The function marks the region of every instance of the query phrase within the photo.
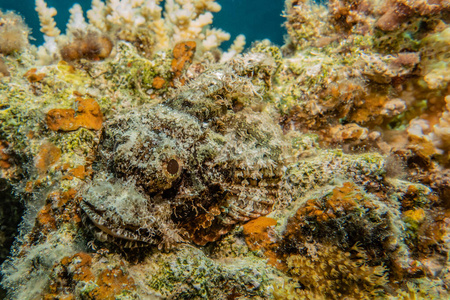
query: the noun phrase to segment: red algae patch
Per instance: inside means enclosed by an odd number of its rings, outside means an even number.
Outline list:
[[[55,131],[73,131],[83,127],[87,129],[97,130],[101,129],[103,121],[103,115],[97,102],[93,99],[87,99],[77,98],[77,110],[71,109],[53,109],[48,112],[46,116],[46,122],[49,129]]]
[[[76,201],[77,190],[71,188],[66,191],[55,190],[47,194],[46,203],[39,211],[36,218],[35,226],[31,232],[29,241],[37,242],[52,232],[54,232],[66,224],[70,224],[72,226],[81,222],[81,219],[78,213],[78,207]],[[32,191],[33,187],[30,188]]]
[[[196,43],[193,41],[187,41],[189,42],[180,43],[175,46],[173,50],[173,58],[171,66],[171,70],[174,74],[174,80],[180,77],[183,70],[186,64],[187,63],[191,63],[196,49]],[[180,81],[183,85],[184,80]]]
[[[70,200],[74,200],[77,193],[77,189],[71,188],[68,190],[63,192],[57,191],[55,191],[49,194],[48,198],[52,200],[52,206],[55,207],[59,208],[67,204]]]
[[[88,282],[95,280],[95,276],[93,274],[91,269],[92,263],[92,257],[86,253],[81,252],[69,257],[65,257],[61,260],[59,264],[54,267],[54,273],[56,273],[59,278],[63,278],[70,279],[70,282],[73,284],[81,281]],[[72,293],[68,294],[66,293],[69,288],[63,283],[67,283],[67,281],[53,280],[50,285],[48,294],[44,296],[44,299],[60,299],[58,294],[64,291],[65,297],[69,297],[66,299],[76,299]]]
[[[277,222],[276,220],[268,217],[260,217],[250,221],[243,226],[244,230],[245,239],[248,246],[251,250],[258,250],[262,248],[266,248],[269,244],[273,243],[271,236],[270,236],[273,231],[272,226],[276,226]]]
[[[34,163],[35,166],[39,174],[43,174],[46,173],[49,168],[57,162],[58,162],[61,156],[61,150],[50,142],[44,142],[41,146],[39,152],[35,158]]]
[[[263,250],[265,256],[268,260],[268,263],[272,265],[281,270],[285,270],[285,266],[282,262],[281,258],[276,251],[279,246],[278,239],[273,227],[277,224],[277,220],[269,217],[260,217],[250,221],[243,226],[243,230],[245,238],[246,243],[250,250],[254,251],[259,250]]]
[[[161,77],[158,76],[153,79],[152,84],[153,88],[158,89],[159,89],[163,88],[166,81]]]
[[[70,297],[67,299],[74,299],[74,294],[76,290],[82,287],[86,299],[94,299],[111,300],[116,299],[120,294],[135,291],[135,285],[134,280],[123,271],[124,265],[123,263],[115,265],[106,265],[98,261],[98,257],[83,252],[79,252],[72,256],[64,257],[59,263],[54,266],[52,279],[48,294],[44,295],[44,299],[62,299],[61,296]]]
[[[97,283],[98,287],[89,293],[89,296],[93,298],[90,299],[109,299],[114,300],[116,295],[120,293],[125,289],[131,290],[134,289],[134,282],[132,278],[127,276],[122,270],[121,268],[117,267],[111,270],[107,269],[103,270],[98,276]]]
[[[33,68],[29,70],[24,74],[25,79],[26,77],[30,83],[33,83],[41,81],[46,75],[43,73],[37,73],[36,74],[37,70],[36,68]]]
[[[86,170],[86,167],[82,165],[81,165],[71,169],[70,169],[65,177],[65,179],[73,179],[73,177],[83,180],[89,175],[91,174],[91,170]]]
[[[51,204],[47,204],[38,213],[36,221],[38,226],[41,228],[41,232],[47,232],[52,231],[56,229],[56,221],[53,215],[51,208]]]
[[[7,169],[11,167],[12,165],[12,156],[7,153],[8,143],[5,141],[0,141],[0,168],[3,169]]]

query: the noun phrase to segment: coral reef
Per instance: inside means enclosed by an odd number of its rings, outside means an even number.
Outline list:
[[[60,297],[72,298],[79,297],[90,299],[115,299],[119,298],[126,299],[136,299],[137,295],[135,290],[136,286],[133,279],[127,274],[123,270],[125,266],[123,262],[118,262],[115,264],[104,264],[101,260],[97,259],[84,252],[80,252],[68,257],[64,257],[59,264],[54,266],[51,275],[51,279],[48,293],[44,297],[44,299],[54,299]],[[77,295],[72,294],[74,290]]]
[[[172,259],[167,259],[167,255],[161,255],[154,258],[158,266],[148,284],[156,290],[165,298],[184,299],[188,298],[199,299],[223,299],[236,298],[242,296],[255,299],[264,299],[269,297],[270,293],[270,270],[264,270],[264,263],[260,261],[255,261],[250,258],[243,258],[239,259],[239,263],[231,265],[210,259],[198,250],[181,249],[183,250],[176,252],[177,258],[171,253]]]
[[[194,242],[201,245],[214,241],[231,229],[232,224],[249,220],[269,213],[274,205],[281,173],[284,145],[279,126],[272,121],[267,112],[254,112],[247,107],[235,113],[231,108],[233,103],[225,87],[206,94],[191,95],[192,86],[210,85],[212,80],[220,87],[221,78],[202,74],[187,85],[185,91],[160,105],[132,110],[110,120],[106,126],[99,148],[101,166],[96,167],[104,172],[113,172],[106,176],[121,179],[117,182],[113,179],[109,182],[104,178],[95,179],[83,197],[82,208],[92,222],[99,228],[115,237],[122,237],[129,241],[156,243],[161,238],[166,245],[180,241],[176,228],[180,226],[186,229]],[[142,193],[129,191],[124,196],[114,191],[125,185],[135,185]],[[246,95],[237,89],[232,96],[240,98]],[[217,68],[215,72],[226,76],[226,72]],[[228,78],[227,86],[238,85]],[[215,95],[221,95],[222,101],[215,100]]]
[[[445,13],[450,11],[450,4],[445,1],[421,1],[417,0],[413,1],[393,0],[385,2],[386,8],[383,9],[383,13],[376,23],[377,27],[385,31],[392,31],[399,27],[403,23],[405,23],[408,19],[420,16],[427,16],[429,17]]]
[[[447,1],[361,0],[330,0],[327,6],[308,0],[286,0],[286,26],[289,36],[281,48],[263,39],[244,50],[245,36],[239,35],[227,52],[218,47],[231,36],[210,26],[220,5],[212,0],[94,0],[85,20],[81,6],[75,3],[64,35],[53,20],[57,12],[42,0],[35,1],[45,43],[38,48],[27,43],[29,31],[21,18],[11,12],[0,14],[0,146],[1,284],[8,299],[448,299],[450,282],[450,96],[449,81],[450,9]]]
[[[45,44],[39,48],[38,55],[42,64],[48,64],[55,61],[59,58],[70,61],[82,59],[102,59],[108,57],[115,42],[121,40],[131,42],[145,57],[151,57],[156,51],[173,49],[178,43],[196,40],[200,52],[216,50],[222,42],[230,39],[230,35],[222,30],[206,27],[212,23],[213,17],[212,12],[220,12],[221,6],[213,0],[187,1],[177,0],[166,1],[163,9],[160,5],[161,0],[112,0],[105,3],[100,0],[93,0],[91,10],[86,11],[89,22],[85,20],[81,6],[76,3],[70,10],[71,16],[68,24],[66,33],[62,35],[53,18],[57,13],[56,8],[49,8],[44,0],[36,0],[36,6],[45,40]],[[242,51],[242,46],[246,40],[239,36],[235,44],[228,53],[230,57]]]
[[[381,289],[387,282],[385,268],[381,265],[372,267],[367,265],[367,255],[356,246],[351,249],[351,252],[344,252],[336,247],[325,245],[312,245],[305,254],[290,256],[287,260],[289,271],[298,284],[304,286],[303,290],[297,289],[293,292],[299,299],[339,299],[343,297],[350,299],[372,299],[381,294]],[[274,293],[275,299],[284,299],[283,294],[289,291],[290,287],[285,286]]]

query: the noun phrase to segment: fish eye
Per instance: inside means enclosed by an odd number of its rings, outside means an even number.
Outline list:
[[[167,172],[168,172],[173,175],[177,173],[179,169],[179,164],[176,159],[171,159],[167,164]]]

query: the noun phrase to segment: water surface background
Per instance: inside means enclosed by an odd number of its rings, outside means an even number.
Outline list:
[[[231,34],[231,41],[221,44],[224,49],[228,48],[232,41],[238,34],[243,33],[246,37],[248,47],[254,41],[267,38],[280,47],[283,43],[283,38],[286,34],[286,30],[282,25],[285,20],[282,16],[284,8],[284,0],[219,0],[218,3],[222,5],[222,10],[218,13],[214,14],[213,26],[225,30]],[[43,38],[39,28],[39,21],[37,13],[35,10],[35,0],[0,0],[0,7],[3,11],[8,10],[14,10],[24,17],[27,24],[32,30],[31,37],[35,39],[32,43],[38,45],[43,44]],[[91,5],[91,0],[68,1],[54,0],[46,0],[49,7],[55,7],[58,12],[55,18],[58,27],[63,33],[69,17],[69,10],[75,3],[79,3],[82,7],[85,14]]]

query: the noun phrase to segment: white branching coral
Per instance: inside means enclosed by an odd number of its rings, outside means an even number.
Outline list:
[[[229,39],[229,34],[226,33],[220,30],[209,30],[206,35],[202,33],[205,26],[212,24],[213,16],[211,12],[220,12],[221,6],[215,2],[210,0],[199,0],[195,1],[177,0],[167,0],[165,7],[165,18],[167,27],[173,30],[173,38],[175,43],[190,40],[198,39],[202,40],[206,39],[204,47],[208,50],[218,46],[221,42]]]
[[[85,20],[81,6],[79,4],[75,4],[69,11],[70,13],[70,17],[69,21],[67,25],[67,32],[73,32],[77,30],[85,31],[86,30],[88,25]]]
[[[87,11],[88,24],[85,20],[81,8],[77,3],[70,11],[71,16],[67,29],[66,35],[70,36],[77,32],[84,31],[94,31],[108,36],[113,39],[125,40],[132,42],[148,41],[152,48],[145,51],[149,52],[171,49],[179,42],[196,41],[199,51],[209,51],[219,46],[223,42],[230,38],[229,34],[219,29],[209,28],[213,21],[212,13],[220,11],[221,6],[213,0],[166,0],[163,9],[161,5],[162,0],[108,0],[104,2],[100,0],[93,0],[91,9]],[[49,42],[63,43],[68,40],[61,35],[52,16],[57,14],[55,8],[48,8],[44,0],[36,0],[36,7],[41,23],[41,30],[46,36],[54,38]],[[46,51],[40,50],[40,54],[46,52],[47,56],[55,56],[48,45],[44,47]]]
[[[242,52],[244,49],[246,41],[245,37],[242,33],[235,38],[235,39],[233,43],[230,47],[227,52],[223,53],[221,60],[221,62],[225,62],[228,61],[236,55]]]
[[[44,39],[45,41],[44,45],[40,46],[37,53],[39,58],[39,64],[50,64],[57,56],[58,46],[56,40],[60,35],[60,30],[56,27],[56,23],[53,17],[57,14],[56,8],[51,7],[49,8],[44,0],[36,0],[36,10],[38,13],[39,19],[40,21],[41,31],[44,35]]]
[[[213,0],[194,0],[193,3],[197,11],[202,11],[204,10],[214,12],[218,12],[221,10],[221,6]]]
[[[95,27],[102,32],[106,32],[107,28],[105,20],[106,18],[106,7],[105,3],[100,0],[93,0],[92,3],[91,9],[87,11],[87,16],[90,24]]]
[[[204,41],[203,42],[203,46],[206,51],[208,51],[219,46],[223,41],[225,41],[229,40],[230,36],[229,34],[220,29],[213,29],[209,30],[209,28],[206,32],[206,37]]]
[[[44,35],[52,37],[56,37],[60,34],[60,30],[56,27],[56,23],[53,18],[57,13],[56,9],[52,7],[48,9],[46,2],[43,0],[36,0],[36,11],[38,12],[39,20],[40,20],[41,32],[45,34]]]
[[[133,27],[137,27],[141,25],[146,21],[144,17],[139,13],[140,8],[137,6],[135,1],[115,0],[111,0],[106,4],[108,13],[106,17],[107,21],[113,24],[121,26],[125,25],[126,26],[132,25]]]

